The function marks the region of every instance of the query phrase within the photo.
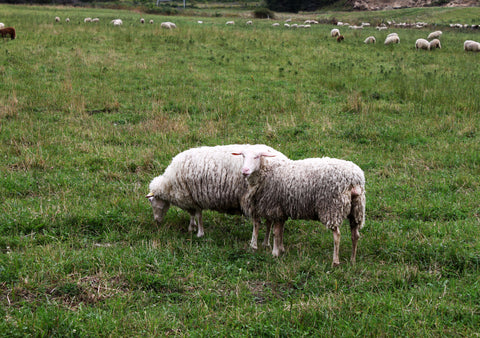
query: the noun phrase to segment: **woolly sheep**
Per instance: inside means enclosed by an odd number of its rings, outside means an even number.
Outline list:
[[[150,21],[149,19],[149,23],[152,24],[155,22],[151,19]]]
[[[123,21],[120,19],[115,19],[110,22],[115,26],[118,26],[123,24]]]
[[[250,20],[246,22],[246,25],[252,25],[253,23],[254,22]]]
[[[385,40],[384,44],[387,45],[395,43],[400,43],[400,39],[399,39],[398,35],[390,35],[392,36],[388,36]]]
[[[415,43],[415,47],[418,51],[418,49],[430,50],[430,46],[429,42],[425,39],[420,39],[422,38],[418,39],[417,39]]]
[[[56,16],[58,17],[55,17],[55,22],[60,22],[60,17]]]
[[[257,222],[261,218],[265,218],[267,222],[272,221],[274,225],[274,246],[272,252],[273,256],[278,256],[284,251],[283,240],[284,222],[289,218],[293,219],[318,220],[333,231],[334,244],[333,261],[332,266],[339,265],[340,226],[347,217],[350,222],[352,245],[351,261],[355,263],[357,243],[359,238],[359,230],[363,227],[365,219],[365,180],[363,171],[355,164],[351,162],[332,158],[313,158],[295,161],[291,160],[271,162],[266,162],[264,158],[274,156],[257,150],[244,149],[233,155],[242,155],[244,159],[241,173],[246,177],[248,184],[248,190],[242,199],[242,209],[247,216],[251,217],[253,222]]]
[[[429,45],[429,49],[431,50],[437,48],[441,49],[441,44],[439,39],[432,39],[434,40],[430,41]]]
[[[427,38],[428,40],[437,39],[442,35],[442,31],[433,31],[435,32],[430,33]]]
[[[331,37],[336,37],[340,35],[340,33],[339,29],[335,28],[333,29],[332,29],[330,33],[331,35]]]
[[[144,18],[141,18],[140,21],[141,24],[144,24],[145,22]]]
[[[233,25],[236,23],[233,21],[228,21],[227,20],[226,25]]]
[[[68,23],[71,21],[69,20],[71,19],[67,18],[64,20]]]
[[[374,36],[371,36],[367,37],[364,41],[365,45],[366,44],[376,43],[376,40]]]
[[[177,27],[174,23],[170,22],[162,22],[161,25],[162,28],[169,29],[177,28]]]
[[[100,21],[100,19],[98,18],[94,18],[90,21],[92,22],[96,22],[95,23]]]
[[[389,34],[388,33],[387,38],[388,38],[392,36],[398,36],[398,33],[394,32]]]
[[[198,225],[198,237],[204,236],[202,217],[202,210],[208,209],[228,213],[241,213],[240,200],[247,190],[247,184],[241,173],[242,159],[233,157],[231,153],[243,148],[254,149],[276,156],[269,161],[280,161],[289,160],[283,154],[265,145],[228,145],[222,146],[193,148],[180,153],[174,157],[164,173],[152,180],[149,187],[150,192],[147,196],[151,203],[156,223],[161,223],[171,203],[190,213],[189,231],[193,231],[193,226]],[[252,248],[257,249],[258,227],[259,222],[256,222],[257,226],[254,230],[250,244]],[[268,222],[266,235],[263,243],[266,247],[269,242],[270,225]]]
[[[480,43],[472,40],[466,40],[464,43],[464,50],[466,51],[470,51],[479,52],[480,50]]]
[[[275,26],[280,26],[280,24],[278,23],[273,23],[272,26],[277,27]]]
[[[84,23],[90,22],[93,20],[89,17],[88,17],[84,19]]]

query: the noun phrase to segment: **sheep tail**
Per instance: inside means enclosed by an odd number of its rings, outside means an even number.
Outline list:
[[[365,187],[358,185],[351,188],[351,209],[349,217],[351,229],[352,228],[358,227],[358,230],[362,228],[365,222],[365,204],[366,206]]]

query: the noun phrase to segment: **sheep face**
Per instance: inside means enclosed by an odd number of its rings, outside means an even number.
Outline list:
[[[231,153],[234,155],[242,155],[244,159],[243,165],[241,170],[242,174],[246,177],[250,176],[251,174],[260,170],[262,162],[262,157],[275,157],[276,155],[266,152],[243,151],[236,153]]]
[[[155,196],[151,193],[146,196],[150,202],[152,207],[155,221],[159,224],[161,224],[170,206],[170,203]]]

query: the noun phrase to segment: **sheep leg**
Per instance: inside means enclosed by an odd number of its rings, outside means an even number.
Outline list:
[[[352,251],[351,260],[352,264],[354,264],[356,259],[356,257],[357,243],[360,236],[359,230],[358,227],[353,227],[355,228],[351,228],[352,247]]]
[[[285,251],[283,243],[284,223],[285,222],[275,222],[274,227],[274,246],[272,252],[273,257],[278,257],[282,253]]]
[[[273,221],[267,220],[265,221],[266,231],[263,243],[262,244],[263,247],[269,247],[270,245],[270,235],[271,227],[273,223]]]
[[[191,232],[196,228],[195,213],[190,213],[190,220],[189,224],[188,231]]]
[[[259,228],[261,223],[260,219],[256,218],[252,219],[253,226],[252,239],[251,237],[250,247],[255,250],[259,249],[258,248],[257,244]]]
[[[339,227],[338,226],[333,229],[334,247],[333,258],[332,267],[335,267],[339,265],[340,263],[339,258],[339,254],[340,240],[341,236]]]
[[[202,216],[202,212],[201,210],[197,210],[195,213],[195,218],[197,219],[198,227],[197,237],[199,237],[199,238],[204,236],[204,232]]]

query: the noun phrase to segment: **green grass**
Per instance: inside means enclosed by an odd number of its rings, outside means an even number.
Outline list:
[[[386,33],[370,28],[361,32],[342,29],[346,40],[340,44],[329,37],[331,25],[316,25],[307,31],[271,27],[272,21],[258,20],[251,26],[244,25],[248,15],[235,17],[236,26],[225,26],[226,17],[192,16],[163,17],[125,11],[1,5],[2,22],[17,29],[17,40],[0,41],[0,197],[0,335],[5,336],[295,336],[476,336],[480,322],[479,168],[480,114],[479,54],[463,52],[464,39],[480,40],[479,31],[451,29],[443,25],[442,49],[430,52],[414,50],[414,41],[435,29],[396,29],[402,39],[399,45],[383,46]],[[171,207],[162,226],[156,226],[146,195],[150,180],[162,172],[176,153],[194,146],[246,143],[267,143],[293,159],[328,156],[355,161],[365,172],[367,184],[367,217],[354,267],[348,262],[350,247],[348,226],[343,227],[340,268],[331,269],[333,242],[331,233],[314,221],[288,221],[285,232],[286,254],[275,260],[268,250],[250,251],[251,222],[241,217],[205,212],[206,237],[199,239],[187,231],[188,213]],[[390,18],[445,24],[452,22],[468,23],[480,14],[479,8],[461,9],[429,8],[365,13],[345,12],[325,13],[343,21]],[[169,31],[160,29],[160,21],[174,21],[179,28]],[[377,45],[362,44],[367,35],[376,35]],[[83,24],[86,16],[101,18],[99,24]],[[156,20],[154,25],[139,25],[139,17]],[[108,22],[121,17],[125,25],[113,28]],[[54,24],[57,14],[63,22]]]

